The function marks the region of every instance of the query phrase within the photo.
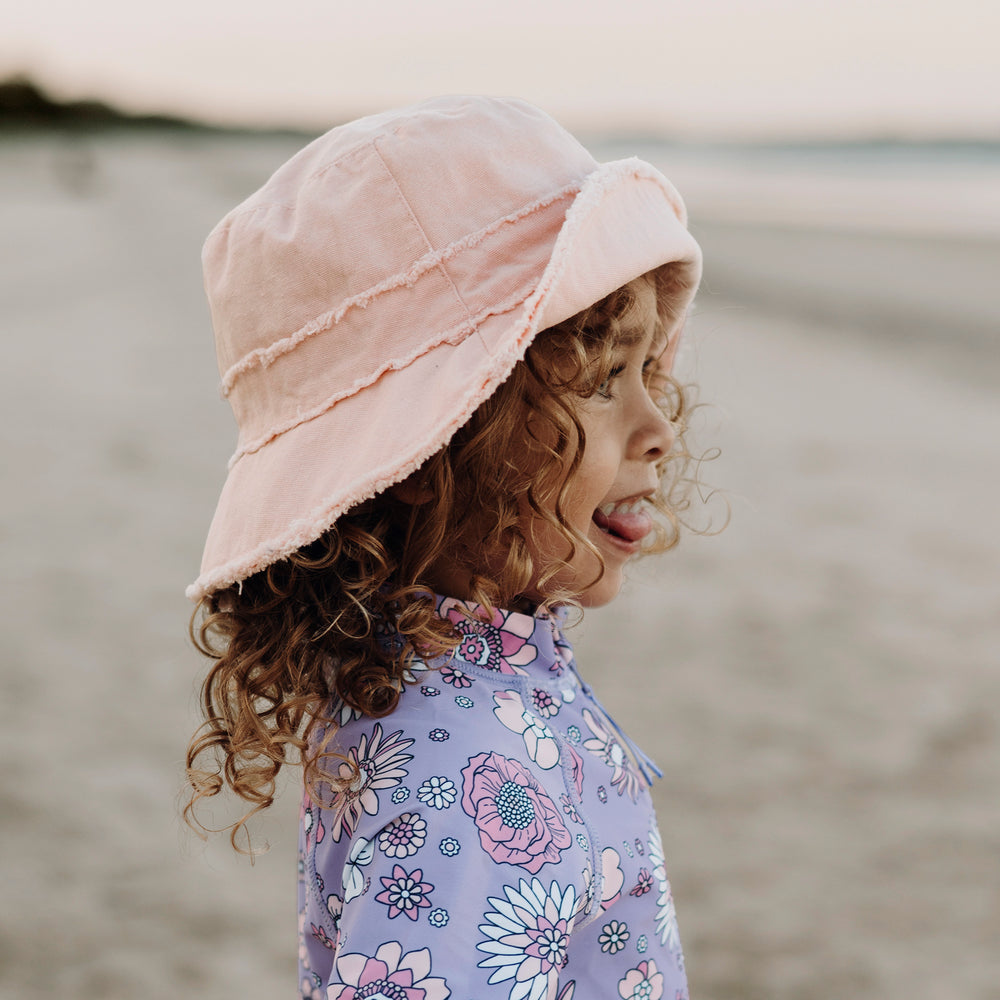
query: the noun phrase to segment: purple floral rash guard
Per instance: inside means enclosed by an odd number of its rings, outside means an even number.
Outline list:
[[[325,809],[304,798],[300,836],[300,983],[302,998],[329,1000],[614,1000],[687,1000],[688,994],[675,911],[647,780],[647,759],[622,736],[576,671],[570,646],[559,632],[560,617],[498,612],[489,623],[469,618],[482,610],[452,599],[437,598],[437,609],[464,637],[453,657],[411,665],[414,683],[407,684],[392,715],[376,721],[342,706],[333,746],[355,766],[357,776]],[[346,779],[356,772],[347,762],[340,765]]]

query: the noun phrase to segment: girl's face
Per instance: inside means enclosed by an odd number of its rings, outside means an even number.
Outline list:
[[[657,462],[666,456],[675,441],[672,425],[654,401],[659,397],[664,374],[668,373],[676,343],[668,345],[658,332],[656,295],[653,287],[643,284],[630,322],[614,351],[614,363],[606,382],[591,396],[574,400],[574,410],[587,438],[580,465],[568,484],[564,514],[568,522],[595,546],[604,562],[604,574],[593,584],[601,566],[594,554],[579,547],[570,560],[566,540],[553,526],[536,517],[526,531],[535,565],[544,568],[559,560],[567,563],[552,581],[576,596],[584,607],[597,607],[609,602],[620,592],[625,564],[639,551],[643,540],[654,528],[642,501],[654,493],[658,485]],[[526,596],[537,598],[534,580]]]

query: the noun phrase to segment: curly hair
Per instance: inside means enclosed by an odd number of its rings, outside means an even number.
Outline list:
[[[184,818],[200,834],[208,830],[196,816],[196,804],[229,786],[250,808],[229,828],[232,846],[245,854],[236,837],[248,838],[247,820],[274,801],[277,776],[284,763],[302,762],[309,789],[338,784],[324,761],[345,759],[331,748],[339,710],[345,707],[377,719],[394,711],[412,662],[452,652],[459,639],[450,624],[435,614],[428,583],[430,570],[445,557],[469,571],[468,594],[460,595],[488,609],[523,607],[530,580],[533,600],[550,605],[572,603],[604,573],[600,552],[565,516],[586,440],[573,400],[595,394],[613,370],[616,345],[634,329],[642,285],[654,287],[661,336],[680,319],[670,313],[681,277],[670,265],[636,279],[573,317],[539,334],[509,377],[457,433],[408,480],[344,514],[318,540],[234,586],[204,597],[191,618],[191,637],[197,648],[213,661],[201,690],[204,723],[192,739],[186,756],[189,793]],[[665,373],[648,387],[676,431],[672,450],[657,465],[660,487],[649,503],[658,516],[647,552],[664,552],[679,541],[679,514],[687,507],[689,453],[683,439],[690,404],[683,388]],[[536,566],[525,525],[532,517],[555,529],[566,542],[568,556],[556,565]],[[581,548],[591,553],[599,567],[593,581],[569,591],[554,578]]]

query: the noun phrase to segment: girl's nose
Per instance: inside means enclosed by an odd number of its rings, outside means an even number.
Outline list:
[[[647,395],[643,409],[641,421],[635,436],[635,448],[640,458],[653,462],[658,461],[666,456],[673,446],[675,438],[675,429],[659,406]]]

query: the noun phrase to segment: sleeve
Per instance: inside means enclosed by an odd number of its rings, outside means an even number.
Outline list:
[[[302,850],[301,978],[303,996],[347,1000],[376,995],[407,1000],[445,1000],[450,996],[526,1000],[556,996],[560,970],[566,964],[570,933],[583,901],[582,886],[593,880],[586,840],[570,833],[558,799],[567,779],[559,762],[528,760],[522,736],[496,725],[491,711],[459,720],[430,711],[408,726],[404,713],[351,728],[346,759],[358,768],[358,779],[329,809],[317,809],[306,799],[300,842]]]

